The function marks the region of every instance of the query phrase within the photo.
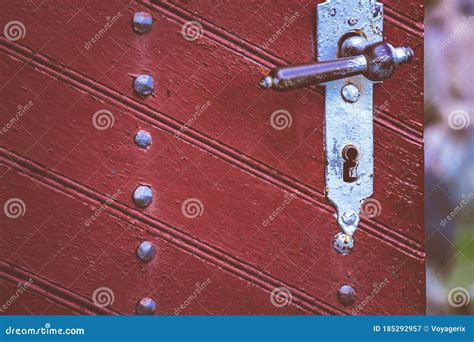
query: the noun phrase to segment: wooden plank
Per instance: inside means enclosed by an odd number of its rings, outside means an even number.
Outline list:
[[[2,315],[77,315],[77,312],[65,306],[39,294],[28,286],[24,286],[25,282],[17,282],[13,279],[9,279],[0,273],[0,298],[2,307],[0,307]]]
[[[4,135],[5,146],[15,153],[7,158],[13,159],[33,159],[44,167],[44,182],[63,174],[75,181],[67,187],[83,192],[80,182],[88,189],[89,196],[95,196],[97,191],[102,194],[112,194],[120,188],[125,195],[118,198],[127,213],[135,219],[168,223],[175,235],[194,237],[213,248],[221,259],[229,255],[237,257],[241,268],[248,264],[336,308],[342,309],[335,296],[337,286],[345,282],[356,283],[362,299],[371,293],[373,284],[388,276],[396,294],[391,294],[379,307],[374,304],[365,306],[363,313],[418,313],[424,310],[424,295],[415,291],[421,286],[410,278],[424,282],[424,263],[418,257],[405,253],[363,231],[357,232],[357,247],[347,264],[341,263],[342,257],[332,250],[331,241],[337,229],[331,213],[298,198],[291,201],[291,210],[284,211],[266,228],[262,222],[282,205],[286,195],[282,189],[242,171],[231,164],[210,156],[207,152],[179,140],[120,106],[111,106],[79,91],[30,66],[25,66],[11,82],[8,89],[4,88],[6,113],[11,113],[19,103],[26,103],[33,94],[43,92],[23,118]],[[27,201],[34,204],[30,218],[38,222],[46,221],[48,213],[54,212],[48,238],[35,240],[21,257],[38,273],[45,260],[38,260],[35,251],[39,249],[46,257],[54,255],[63,238],[69,238],[97,208],[97,206],[77,206],[76,200],[65,203],[63,196],[54,197],[58,190],[37,194],[45,188],[23,177],[4,182],[6,198],[33,196]],[[120,274],[117,265],[131,266],[135,261],[133,253],[141,234],[119,241],[120,249],[111,259],[100,260],[101,271],[89,272],[77,285],[69,275],[58,274],[60,269],[76,264],[78,275],[90,262],[88,258],[96,259],[101,247],[125,229],[127,224],[108,219],[90,229],[89,234],[98,234],[92,238],[83,234],[47,268],[44,275],[60,281],[87,296],[99,283],[86,281],[97,273],[100,279],[113,281]],[[154,202],[146,210],[138,211],[132,202],[130,194],[138,183],[150,184],[155,192]],[[112,128],[102,131],[95,129],[91,120],[94,110],[107,109],[114,114],[115,123]],[[204,202],[204,215],[192,220],[182,215],[181,204],[192,196]],[[118,309],[125,313],[140,294],[131,292],[138,287],[135,281],[119,278],[125,289],[119,293],[128,300]],[[29,237],[31,227],[14,222],[13,235],[3,249],[8,252],[7,246],[18,246]],[[148,151],[141,150],[132,142],[133,134],[139,128],[150,130],[154,143]],[[175,279],[187,279],[186,272],[196,272],[193,284],[205,274],[202,266],[192,264]],[[19,61],[3,55],[2,64],[9,73],[20,69]],[[186,258],[172,254],[166,263],[171,273],[177,261]],[[407,297],[413,305],[408,308],[399,308]],[[96,246],[88,253],[84,253],[83,246]],[[230,280],[225,280],[225,291],[229,291]],[[271,308],[263,307],[258,299],[259,306],[268,313]],[[171,305],[161,312],[170,313]],[[394,278],[391,273],[401,267]],[[41,198],[48,198],[48,203],[42,203]],[[78,255],[82,256],[79,261],[72,261]],[[221,301],[212,308],[223,306]],[[10,91],[23,88],[29,91]],[[167,245],[158,249],[172,249]]]
[[[28,206],[22,219],[8,220],[7,228],[15,233],[2,236],[1,257],[20,267],[25,268],[66,288],[91,301],[96,288],[107,287],[112,290],[114,298],[111,308],[123,314],[133,314],[140,297],[151,296],[157,300],[158,314],[172,314],[184,304],[185,308],[179,310],[179,314],[218,314],[223,312],[229,314],[302,314],[307,313],[293,304],[282,308],[271,305],[269,293],[202,260],[144,231],[142,227],[119,220],[105,213],[92,225],[85,227],[83,218],[92,216],[97,209],[85,200],[81,200],[14,170],[8,170],[3,163],[1,171],[3,175],[2,194],[21,197]],[[154,260],[146,264],[139,262],[134,253],[137,246],[144,238],[152,241],[157,245],[158,255]],[[204,289],[196,296],[196,286],[204,284]],[[196,298],[188,300],[193,294]]]
[[[103,82],[147,106],[154,111],[158,110],[184,123],[196,116],[196,106],[202,107],[209,100],[212,105],[193,122],[192,127],[207,134],[209,143],[214,143],[214,137],[218,137],[227,153],[234,153],[238,159],[244,153],[252,158],[251,163],[258,165],[260,161],[271,167],[272,176],[287,175],[291,184],[302,187],[309,185],[308,194],[312,196],[323,196],[322,98],[307,89],[301,92],[284,94],[262,93],[256,86],[260,74],[255,63],[243,58],[236,59],[235,52],[221,47],[214,41],[203,38],[195,45],[180,38],[180,26],[173,21],[163,17],[153,30],[153,36],[137,36],[131,31],[129,22],[124,17],[116,22],[108,35],[103,36],[92,48],[79,55],[72,46],[78,47],[92,35],[88,28],[79,30],[78,25],[91,16],[99,17],[120,9],[105,8],[100,3],[93,13],[85,13],[87,8],[80,11],[61,32],[54,32],[54,39],[48,42],[53,33],[44,32],[50,23],[48,17],[40,25],[34,18],[28,26],[37,26],[41,36],[34,39],[25,38],[22,42],[38,50],[44,45],[42,52],[63,62],[96,80]],[[375,134],[377,141],[396,142],[398,147],[376,151],[378,162],[385,167],[380,171],[379,180],[382,184],[390,183],[390,192],[384,186],[377,198],[382,201],[391,200],[382,214],[389,218],[396,218],[409,213],[409,217],[402,227],[394,228],[397,233],[419,243],[423,241],[421,203],[406,199],[408,194],[404,191],[407,187],[421,196],[422,175],[422,150],[420,144],[400,137],[385,126],[376,126]],[[114,58],[111,53],[119,47],[132,47],[123,57],[123,61],[131,61],[138,73],[144,70],[152,70],[157,78],[157,90],[153,97],[143,100],[131,94],[130,64],[119,61],[104,77],[101,70],[106,70]],[[293,117],[292,129],[280,131],[273,129],[269,123],[270,114],[279,109],[289,110]],[[70,8],[66,9],[58,8],[63,18],[71,18],[75,12]],[[390,174],[384,174],[384,170],[390,170],[392,164],[398,165]],[[250,99],[248,108],[243,108],[242,99]],[[232,77],[251,73],[252,77]],[[378,222],[385,223],[383,215]],[[64,49],[67,40],[70,48]],[[221,75],[228,75],[230,82]]]
[[[297,1],[283,2],[247,1],[245,7],[234,1],[221,1],[217,3],[210,1],[186,1],[175,0],[167,2],[157,1],[155,9],[161,14],[168,14],[163,9],[175,14],[184,21],[195,18],[203,23],[204,27],[203,33],[214,33],[224,40],[230,40],[235,39],[237,44],[241,44],[246,48],[265,58],[266,53],[270,54],[267,58],[278,64],[290,64],[305,63],[315,60],[314,41],[315,13],[316,3],[322,1]],[[384,35],[386,40],[395,46],[410,45],[416,54],[413,62],[398,69],[391,79],[377,86],[376,94],[374,102],[376,111],[389,115],[390,119],[403,124],[415,131],[418,136],[422,134],[423,113],[421,89],[423,89],[423,40],[418,36],[414,36],[386,21]],[[422,1],[410,2],[416,7]],[[147,5],[152,1],[144,1]],[[243,42],[237,38],[243,38]]]

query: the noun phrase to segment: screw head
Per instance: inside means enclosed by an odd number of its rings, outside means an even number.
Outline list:
[[[137,255],[140,260],[145,261],[149,261],[153,259],[155,257],[156,253],[156,249],[155,245],[151,242],[147,241],[145,241],[141,243],[137,249]]]
[[[357,218],[357,216],[355,212],[351,210],[347,211],[342,214],[342,219],[344,223],[348,225],[352,225],[356,222]]]
[[[152,298],[146,297],[141,299],[136,308],[136,313],[139,315],[152,315],[155,313],[156,307],[156,303]]]
[[[358,23],[358,19],[356,18],[349,18],[348,20],[348,24],[351,26],[353,26]]]
[[[352,249],[354,245],[354,242],[352,237],[351,236],[344,233],[340,232],[335,237],[333,245],[334,249],[338,252],[344,255],[347,255]]]
[[[344,86],[341,91],[342,96],[345,101],[351,103],[355,103],[358,99],[360,94],[358,88],[353,84],[348,84]]]
[[[269,76],[267,76],[262,79],[261,80],[259,84],[262,89],[270,89],[272,86],[273,82],[273,78]]]
[[[345,306],[349,306],[355,303],[356,299],[356,292],[352,286],[348,285],[344,285],[338,290],[337,297],[338,299],[341,304]]]
[[[138,33],[142,34],[151,30],[152,26],[153,20],[152,16],[149,13],[145,12],[135,12],[133,18],[133,29]]]
[[[138,186],[135,190],[133,194],[134,201],[137,206],[142,207],[146,207],[152,202],[153,194],[151,187],[147,186]]]
[[[152,76],[146,75],[140,75],[138,76],[137,76],[134,82],[134,88],[135,92],[141,96],[145,96],[149,95],[153,92],[154,88],[154,80]]]
[[[147,147],[151,144],[152,140],[151,135],[150,133],[144,130],[141,130],[137,132],[135,137],[135,141],[138,146],[146,148]]]

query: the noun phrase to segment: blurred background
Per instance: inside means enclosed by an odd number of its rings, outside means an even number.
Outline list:
[[[425,189],[426,209],[425,213],[427,266],[427,314],[474,314],[474,141],[474,124],[473,120],[474,100],[474,0],[427,0],[425,16],[425,173]]]

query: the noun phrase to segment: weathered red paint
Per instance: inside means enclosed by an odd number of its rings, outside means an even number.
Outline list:
[[[20,314],[31,304],[31,313],[39,313],[41,299],[50,303],[45,313],[132,314],[139,299],[151,295],[158,303],[157,314],[173,314],[193,293],[197,284],[210,279],[210,285],[179,314],[350,314],[355,307],[343,307],[336,298],[340,284],[351,284],[357,291],[359,303],[373,292],[374,283],[389,281],[378,296],[360,309],[359,314],[418,314],[424,312],[422,101],[422,45],[421,14],[407,11],[413,4],[387,0],[386,38],[395,45],[410,45],[415,51],[414,63],[398,70],[392,79],[376,87],[375,152],[374,197],[382,203],[381,215],[373,219],[363,219],[355,236],[356,248],[348,257],[339,256],[330,246],[338,230],[331,207],[324,198],[323,113],[323,98],[321,89],[305,89],[285,94],[260,91],[258,84],[263,67],[314,60],[314,9],[317,2],[255,3],[222,2],[216,10],[214,2],[201,1],[130,4],[94,1],[73,3],[67,6],[53,2],[4,7],[2,22],[21,18],[28,30],[25,38],[16,42],[0,39],[0,67],[7,82],[0,91],[3,122],[7,122],[19,106],[33,99],[34,105],[1,139],[1,203],[14,196],[23,199],[27,207],[25,216],[14,220],[3,217],[0,243],[2,300],[13,290],[11,284],[31,277],[35,281],[28,297],[24,296],[5,313]],[[155,94],[143,100],[132,92],[133,75],[149,73],[155,77]],[[135,11],[151,11],[156,21],[151,32],[139,36],[131,29],[131,17]],[[135,207],[131,195],[137,184],[149,184],[155,192],[153,203],[145,210]],[[182,23],[192,19],[200,20],[205,30],[202,38],[192,43],[181,38]],[[280,108],[293,113],[292,128],[277,132],[269,124],[270,114]],[[151,263],[140,263],[134,254],[139,242],[150,239],[157,245],[158,255]],[[99,308],[92,303],[92,292],[103,285],[113,289],[116,301],[109,308]],[[199,198],[204,204],[204,214],[192,220],[181,215],[181,203],[189,198]],[[92,127],[92,115],[102,108],[114,113],[114,127],[101,131]],[[278,308],[270,303],[270,292],[281,285],[292,291],[292,304]],[[105,24],[105,17],[121,13],[122,17],[88,50],[83,46]],[[298,18],[267,50],[260,47],[284,23],[285,17],[298,11]],[[152,133],[153,143],[146,151],[137,147],[132,139],[138,128]],[[83,222],[120,189],[119,197],[88,227]],[[270,225],[262,223],[293,192],[297,195]],[[197,107],[210,103],[185,133],[179,129],[194,116]]]

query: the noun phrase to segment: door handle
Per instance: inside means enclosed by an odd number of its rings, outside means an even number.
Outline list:
[[[317,84],[325,86],[324,117],[325,184],[325,194],[327,198],[336,209],[337,222],[341,231],[335,236],[333,246],[336,251],[343,254],[349,253],[354,246],[353,235],[357,228],[361,216],[373,218],[373,212],[381,213],[381,204],[376,198],[368,198],[373,195],[374,163],[373,108],[373,83],[386,80],[394,73],[398,65],[411,62],[414,54],[410,47],[394,47],[383,40],[383,4],[374,0],[329,0],[317,5],[316,17],[317,39],[317,63],[276,67],[260,81],[260,86],[265,89],[284,91]]]
[[[369,44],[361,36],[351,35],[343,41],[339,49],[339,54],[342,58],[314,63],[277,67],[271,70],[270,74],[260,81],[260,86],[265,89],[272,89],[278,91],[284,91],[332,81],[358,75],[363,75],[368,79],[372,81],[382,81],[387,79],[392,75],[395,70],[397,65],[411,62],[413,52],[411,48],[407,47],[402,47],[394,48],[391,44],[384,42],[380,42]]]

